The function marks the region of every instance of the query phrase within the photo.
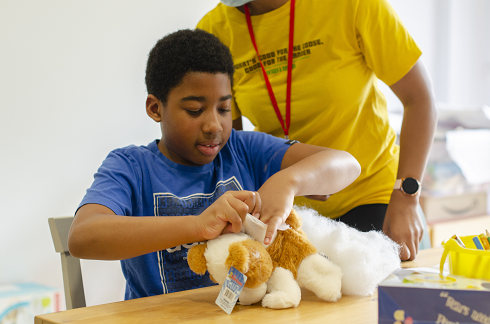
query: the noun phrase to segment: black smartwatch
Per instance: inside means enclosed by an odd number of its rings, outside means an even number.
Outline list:
[[[406,178],[398,179],[395,182],[394,188],[392,189],[396,190],[396,189],[400,190],[405,194],[410,196],[414,196],[420,194],[421,189],[421,185],[419,181],[417,179],[410,177]]]

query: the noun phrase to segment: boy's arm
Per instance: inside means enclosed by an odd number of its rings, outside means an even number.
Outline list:
[[[150,216],[133,217],[116,215],[111,209],[99,204],[85,204],[77,212],[71,227],[68,239],[70,253],[75,257],[87,259],[112,260],[121,260],[177,246],[183,244],[208,240],[226,232],[240,232],[242,221],[248,213],[253,213],[255,209],[260,210],[260,200],[254,192],[246,191],[229,191],[224,194],[198,216],[172,216],[158,217]]]
[[[258,191],[261,197],[262,205],[260,219],[269,225],[264,243],[268,244],[278,226],[286,220],[291,210],[296,196],[319,195],[330,195],[343,189],[353,182],[359,175],[361,169],[359,164],[355,158],[347,152],[305,144],[298,143],[291,146],[286,152],[283,158],[280,171],[269,178]]]

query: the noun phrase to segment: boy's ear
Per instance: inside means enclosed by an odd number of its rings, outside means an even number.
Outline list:
[[[151,94],[150,93],[147,97],[146,104],[146,111],[149,117],[153,119],[154,121],[159,122],[161,121],[161,112],[160,108],[162,105],[161,101],[153,95]]]

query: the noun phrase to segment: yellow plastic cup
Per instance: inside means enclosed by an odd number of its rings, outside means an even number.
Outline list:
[[[444,250],[440,263],[440,271],[442,276],[444,264],[449,255],[449,266],[451,274],[456,275],[465,276],[471,278],[490,280],[490,250],[477,250],[472,238],[479,235],[472,235],[470,236],[464,236],[460,237],[466,247],[464,248],[458,244],[456,240],[453,238],[448,239],[443,242]]]

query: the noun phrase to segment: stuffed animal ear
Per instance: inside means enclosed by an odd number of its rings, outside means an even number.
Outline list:
[[[270,256],[262,244],[254,240],[248,239],[243,241],[242,242],[244,247],[248,250],[249,254],[249,268],[246,273],[247,279],[245,287],[252,288],[257,288],[267,281],[270,277],[272,273],[273,267],[272,261]]]
[[[245,246],[240,242],[235,242],[230,244],[228,248],[229,254],[225,262],[225,266],[229,267],[233,266],[235,268],[239,271],[245,274],[248,271],[250,258],[249,257],[249,252]]]
[[[292,209],[290,214],[288,218],[286,219],[285,223],[289,225],[292,229],[296,230],[300,229],[301,225],[301,219],[300,217],[294,209]]]
[[[199,244],[192,247],[188,250],[187,255],[187,261],[191,270],[197,274],[202,275],[204,275],[207,270],[206,260],[204,256],[204,253],[206,249],[207,245],[207,243],[203,243],[205,244]]]

